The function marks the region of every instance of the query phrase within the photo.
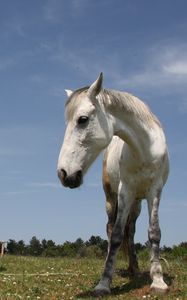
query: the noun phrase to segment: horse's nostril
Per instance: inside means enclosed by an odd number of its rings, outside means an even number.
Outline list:
[[[81,179],[82,177],[82,171],[80,170],[78,171],[77,172],[77,177]]]
[[[61,173],[62,173],[64,178],[68,177],[67,176],[67,172],[63,169],[61,169]]]
[[[67,176],[67,172],[63,169],[59,169],[61,170],[58,170],[58,175],[61,180],[65,180]]]

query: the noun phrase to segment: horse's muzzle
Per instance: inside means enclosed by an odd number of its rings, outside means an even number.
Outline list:
[[[68,175],[66,171],[64,169],[60,169],[59,171],[58,169],[58,176],[62,184],[66,187],[72,188],[76,188],[80,186],[82,184],[83,180],[83,175],[81,170],[79,170],[70,175]]]

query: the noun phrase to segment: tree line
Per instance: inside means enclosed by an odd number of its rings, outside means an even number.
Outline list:
[[[27,245],[22,239],[17,242],[11,238],[7,243],[6,252],[11,255],[35,256],[52,257],[95,257],[100,258],[106,256],[107,253],[108,241],[103,239],[99,236],[91,236],[89,240],[85,241],[79,238],[74,242],[67,241],[62,244],[57,244],[52,240],[48,240],[44,239],[40,241],[36,236],[33,236]],[[167,255],[171,255],[175,257],[185,257],[187,260],[187,242],[183,242],[178,245],[171,247],[163,246],[161,249],[161,253]],[[149,244],[148,242],[143,245],[140,243],[136,243],[135,246],[137,253],[142,257],[149,256]]]

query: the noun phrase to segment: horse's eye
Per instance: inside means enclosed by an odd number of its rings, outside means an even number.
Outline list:
[[[77,123],[80,125],[83,125],[87,123],[89,119],[87,116],[80,116],[78,119]]]

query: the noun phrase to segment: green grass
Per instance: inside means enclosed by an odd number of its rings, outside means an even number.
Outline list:
[[[0,300],[27,299],[35,300],[40,299],[58,300],[79,299],[96,299],[92,296],[91,292],[98,281],[103,268],[104,260],[83,258],[85,259],[59,258],[40,258],[13,256],[5,255],[0,261]],[[187,262],[177,259],[169,261],[169,271],[163,263],[164,275],[166,282],[170,285],[170,290],[168,294],[164,296],[159,296],[151,294],[149,290],[150,281],[149,276],[149,262],[141,260],[140,262],[141,276],[135,279],[129,277],[123,270],[126,266],[122,260],[118,260],[112,286],[112,294],[107,297],[103,297],[103,299],[124,299],[128,300],[139,299],[158,299],[179,300],[187,299]]]

